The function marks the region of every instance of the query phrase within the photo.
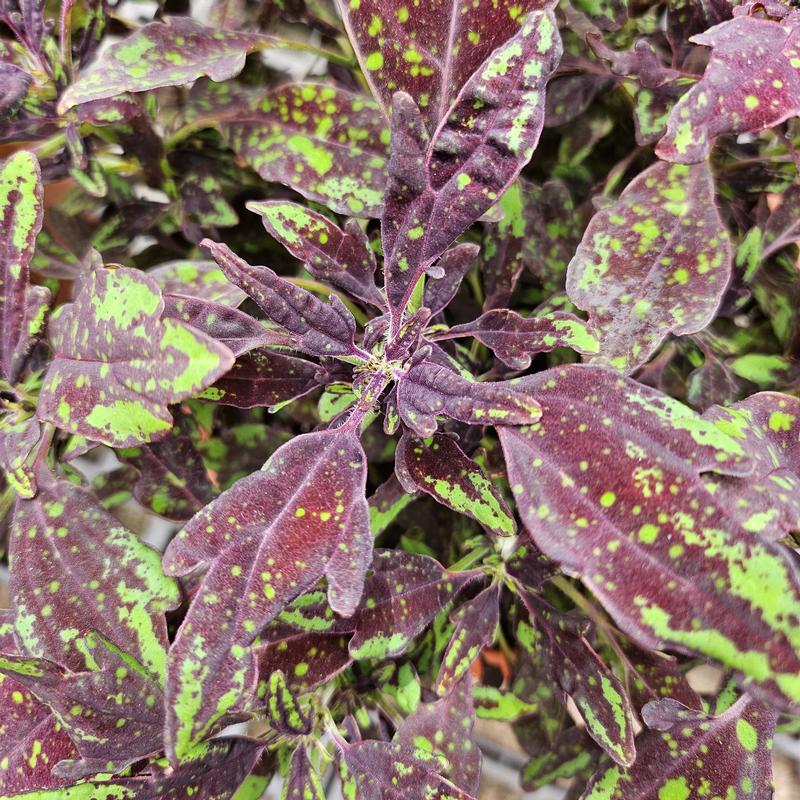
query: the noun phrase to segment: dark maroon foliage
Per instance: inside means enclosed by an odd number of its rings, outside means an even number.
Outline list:
[[[299,0],[252,3],[215,0],[195,19],[184,5],[0,0],[0,732],[0,800],[258,800],[278,775],[284,800],[324,800],[334,779],[348,800],[471,800],[482,783],[477,718],[509,723],[527,756],[519,778],[527,791],[561,781],[572,800],[770,800],[772,738],[779,725],[796,732],[800,706],[800,13],[788,3],[717,0],[474,0]],[[696,685],[691,668],[716,666],[721,689]]]

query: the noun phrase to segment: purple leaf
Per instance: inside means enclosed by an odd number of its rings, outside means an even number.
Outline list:
[[[304,712],[287,683],[286,677],[280,668],[271,672],[267,678],[264,687],[266,693],[264,704],[268,724],[279,733],[290,736],[299,736],[311,734],[311,719],[309,714]]]
[[[481,651],[492,644],[495,638],[495,630],[500,618],[500,585],[493,585],[482,591],[474,598],[468,601],[451,614],[451,619],[455,624],[455,629],[444,653],[434,688],[441,697],[452,691],[469,671]]]
[[[223,125],[223,132],[233,150],[266,181],[287,184],[308,199],[323,203],[337,213],[373,217],[380,213],[386,181],[389,139],[384,120],[377,105],[367,98],[329,85],[305,83],[285,86],[272,90],[249,111],[236,115],[235,119]]]
[[[246,297],[245,293],[229,281],[214,261],[179,260],[164,263],[149,270],[146,274],[157,282],[165,295],[180,295],[195,300],[206,300],[237,308]]]
[[[515,380],[482,383],[469,381],[444,367],[424,361],[411,367],[407,373],[399,379],[397,393],[399,413],[404,423],[418,435],[424,438],[432,436],[437,427],[436,416],[443,415],[468,424],[479,425],[522,425],[537,421],[541,413],[538,401]]]
[[[111,46],[66,89],[59,102],[59,112],[63,114],[75,105],[115,96],[124,92],[140,92],[164,87],[188,84],[205,75],[215,81],[221,82],[238,74],[243,68],[247,53],[270,46],[275,40],[263,34],[220,30],[204,26],[187,17],[169,17],[166,22],[153,22],[135,31],[123,40]]]
[[[410,798],[424,798],[432,800],[471,800],[471,796],[455,786],[440,774],[448,769],[448,762],[428,750],[399,743],[369,740],[348,744],[339,740],[339,749],[347,771],[347,777],[344,783],[344,795],[366,800],[406,800]]]
[[[376,260],[366,235],[354,220],[348,221],[344,231],[324,215],[297,204],[285,201],[248,202],[247,209],[261,215],[265,229],[275,238],[294,256],[302,261],[314,276],[380,308],[385,307],[385,300],[375,284],[374,279]]]
[[[309,758],[305,745],[301,744],[296,748],[292,754],[287,775],[282,789],[281,800],[325,800],[326,794],[319,775]]]
[[[32,82],[32,76],[23,69],[14,64],[4,62],[0,62],[0,111],[5,112],[11,109],[25,97]]]
[[[630,767],[636,757],[631,705],[623,687],[580,632],[575,630],[576,621],[560,613],[532,595],[525,594],[523,598],[531,616],[532,627],[521,621],[517,630],[520,642],[532,655],[541,657],[547,671],[566,694],[570,695],[584,720],[588,734],[619,764]]]
[[[195,297],[185,297],[165,294],[163,317],[177,320],[203,333],[210,338],[223,344],[236,357],[263,345],[283,343],[281,335],[269,330],[249,315],[235,308],[216,302]]]
[[[11,576],[9,585],[18,640],[27,654],[47,659],[77,673],[85,670],[92,660],[82,643],[87,634],[97,632],[121,650],[128,653],[158,681],[163,681],[166,665],[167,632],[164,612],[176,607],[181,600],[177,584],[162,572],[158,555],[99,506],[90,492],[40,470],[37,476],[39,491],[34,500],[17,499],[10,535]]]
[[[470,573],[449,573],[435,560],[426,556],[398,551],[376,551],[372,567],[372,573],[367,579],[364,590],[364,599],[357,615],[355,633],[350,643],[350,652],[354,659],[387,658],[401,654],[408,646],[427,626],[435,616],[447,606],[459,591],[477,576]]]
[[[419,110],[409,96],[400,92],[394,97],[392,151],[382,232],[388,300],[394,313],[403,309],[421,274],[465,230],[498,200],[529,160],[537,144],[544,120],[544,88],[561,55],[561,44],[554,16],[549,10],[531,12],[517,34],[488,57],[462,89],[430,144]]]
[[[358,603],[372,548],[365,491],[366,459],[356,434],[349,428],[297,436],[274,453],[262,470],[240,481],[195,516],[168,546],[164,564],[168,574],[185,575],[200,566],[209,567],[171,649],[167,690],[168,723],[166,732],[168,753],[178,758],[189,752],[224,714],[251,695],[256,679],[254,659],[249,647],[258,634],[291,600],[327,576],[330,607],[345,616],[352,615]],[[223,609],[233,613],[228,622]]]
[[[431,277],[429,269],[429,277],[425,284],[422,305],[430,310],[431,316],[435,316],[446,308],[457,292],[463,279],[469,271],[479,252],[479,247],[471,243],[463,243],[451,248],[444,253],[434,266],[442,272],[441,277]]]
[[[596,354],[599,349],[599,344],[591,325],[567,312],[555,311],[526,318],[509,309],[496,309],[487,312],[473,322],[458,325],[431,337],[435,341],[469,336],[473,337],[491,349],[499,359],[513,369],[524,370],[530,366],[532,356],[537,353],[550,351],[558,347],[570,347],[581,353]]]
[[[226,245],[215,243],[207,239],[200,243],[209,250],[228,278],[243,289],[259,305],[270,321],[294,335],[297,348],[312,355],[323,356],[354,355],[358,352],[353,342],[355,330],[355,320],[335,295],[331,295],[330,302],[326,304],[311,293],[278,276],[269,268],[262,266],[251,266],[232,252]]]
[[[638,709],[650,701],[668,698],[676,700],[688,708],[702,710],[703,702],[690,685],[676,660],[656,652],[641,649],[628,642],[623,649],[633,670],[631,685],[631,695]]]
[[[423,491],[441,503],[457,512],[475,519],[491,533],[501,536],[512,536],[516,530],[516,523],[503,497],[480,466],[465,454],[453,439],[445,435],[437,434],[429,439],[421,439],[406,431],[397,445],[395,471],[399,480],[409,492]]]
[[[43,326],[51,292],[44,287],[31,286],[29,280],[29,264],[33,256],[37,234],[41,228],[43,211],[43,193],[40,168],[35,156],[28,151],[20,151],[0,164],[0,308],[0,330],[2,334],[0,345],[0,374],[10,382],[15,382],[19,376],[27,356]]]
[[[800,610],[800,587],[796,567],[784,549],[750,535],[705,487],[700,473],[712,470],[742,475],[754,470],[741,441],[665,395],[596,367],[569,366],[540,373],[524,381],[543,405],[542,421],[528,428],[499,428],[510,481],[523,522],[539,548],[569,572],[579,575],[626,633],[642,646],[706,655],[743,674],[748,689],[787,709],[800,706],[800,689],[795,678],[800,667],[800,641],[788,621]]]
[[[718,717],[710,717],[686,709],[675,701],[665,700],[650,703],[644,710],[645,721],[651,727],[637,741],[638,756],[635,764],[627,770],[613,765],[598,772],[581,796],[581,800],[649,800],[657,796],[664,798],[687,798],[704,795],[711,797],[735,797],[744,800],[769,800],[773,795],[771,749],[776,720],[776,713],[768,707],[745,696]]]
[[[780,22],[753,16],[739,17],[726,21],[692,37],[693,42],[713,49],[703,78],[676,104],[669,117],[666,134],[657,147],[655,153],[666,160],[683,163],[696,163],[707,157],[714,138],[722,134],[758,131],[774,126],[800,112],[800,76],[796,63],[800,50],[800,14],[796,11]]]
[[[384,110],[390,108],[394,91],[407,92],[422,109],[426,125],[432,132],[444,117],[464,84],[491,53],[518,33],[527,13],[551,5],[537,0],[523,0],[517,3],[506,0],[487,6],[460,6],[455,3],[436,0],[411,8],[397,0],[362,0],[358,3],[338,0],[339,9],[365,76]]]
[[[462,680],[453,686],[447,697],[430,703],[420,703],[416,710],[405,719],[398,729],[395,739],[397,743],[424,749],[446,759],[450,766],[447,776],[457,787],[471,795],[477,796],[480,781],[481,765],[481,751],[473,740],[474,712],[472,696],[472,682],[467,674]]]
[[[29,417],[20,419],[20,415],[10,415],[0,420],[0,466],[8,483],[20,497],[29,498],[34,496],[37,492],[35,470],[31,463],[31,457],[40,440],[41,434],[41,426],[35,418]]]
[[[569,779],[577,777],[579,783],[585,783],[594,773],[600,752],[587,734],[585,728],[571,727],[561,733],[553,744],[545,747],[537,747],[537,752],[523,767],[520,773],[520,782],[523,789],[528,792],[534,792],[542,787],[552,785],[559,779]]]
[[[133,489],[134,495],[141,505],[166,518],[180,521],[187,520],[213,499],[213,488],[202,460],[187,430],[188,426],[176,426],[163,440],[117,451],[118,457],[135,468],[139,475]]]
[[[61,306],[51,318],[48,335],[55,354],[46,374],[37,409],[39,419],[94,441],[121,448],[162,438],[172,426],[172,417],[166,406],[197,394],[231,367],[234,357],[226,347],[178,321],[160,318],[164,305],[158,285],[139,270],[120,268],[115,270],[99,269],[86,274],[73,302]]]
[[[567,289],[571,301],[590,314],[590,321],[601,333],[600,358],[628,374],[646,361],[669,333],[686,334],[704,329],[714,317],[730,278],[731,256],[729,238],[716,208],[713,177],[705,163],[690,167],[657,162],[631,182],[614,205],[595,214],[584,235],[583,240],[568,268]]]
[[[203,393],[202,398],[214,401],[221,405],[232,406],[239,408],[267,407],[274,408],[298,398],[320,386],[315,377],[320,370],[317,364],[264,348],[260,348],[246,353],[236,360],[231,370]]]
[[[413,502],[414,496],[408,493],[399,482],[394,472],[385,482],[380,485],[369,499],[371,532],[375,538],[381,533],[393,522],[406,506]]]

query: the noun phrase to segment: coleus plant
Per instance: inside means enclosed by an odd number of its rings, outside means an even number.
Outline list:
[[[800,13],[779,2],[520,0],[407,3],[396,0],[212,3],[207,19],[187,17],[188,4],[165,1],[150,20],[97,0],[1,0],[0,5],[0,313],[0,463],[4,477],[0,508],[10,603],[0,610],[0,798],[259,798],[277,774],[284,798],[324,798],[335,774],[346,798],[468,798],[477,796],[482,768],[475,718],[509,722],[529,758],[520,775],[526,790],[561,780],[581,800],[765,800],[771,796],[771,743],[778,725],[795,731],[800,710],[800,585],[795,537],[800,529],[800,403],[798,391]],[[719,667],[720,686],[699,692],[686,673],[703,662]],[[171,532],[163,554],[143,540],[160,517]]]

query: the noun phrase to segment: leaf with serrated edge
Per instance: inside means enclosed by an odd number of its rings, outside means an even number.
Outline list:
[[[406,431],[398,444],[395,457],[395,471],[398,478],[409,492],[424,491],[439,502],[460,513],[468,515],[479,522],[489,531],[500,536],[510,536],[516,532],[516,523],[502,496],[479,465],[465,454],[452,438],[438,433],[429,439],[420,439]]]
[[[545,371],[524,381],[543,406],[542,421],[527,428],[499,428],[512,491],[525,526],[541,550],[569,572],[578,574],[627,634],[643,646],[703,654],[743,674],[747,690],[787,709],[800,708],[800,631],[788,622],[800,613],[800,585],[796,566],[783,548],[748,534],[706,488],[700,474],[711,470],[742,475],[754,470],[740,441],[665,395],[598,367],[572,366]]]
[[[355,320],[336,295],[331,295],[330,302],[326,304],[311,293],[282,278],[265,266],[252,266],[236,255],[225,245],[216,243],[206,239],[200,244],[209,249],[222,270],[231,281],[242,288],[259,306],[271,321],[295,337],[294,342],[297,348],[310,354],[320,356],[354,355],[358,353],[353,343],[355,331]]]
[[[166,691],[168,714],[166,741],[168,754],[177,759],[191,750],[224,714],[251,696],[257,678],[250,646],[258,634],[291,600],[327,576],[330,607],[346,616],[353,614],[359,600],[372,549],[367,502],[365,497],[366,459],[357,436],[350,428],[299,435],[277,450],[260,471],[241,480],[195,516],[166,548],[165,567],[168,574],[185,575],[201,566],[209,567],[171,649]],[[229,622],[220,623],[220,604],[234,612]]]
[[[488,57],[465,85],[430,142],[418,109],[409,95],[398,92],[393,100],[392,147],[382,233],[388,302],[393,309],[403,309],[420,276],[454,240],[497,201],[532,156],[544,123],[544,88],[561,55],[561,44],[554,16],[551,11],[534,11],[527,17],[519,32]]]
[[[202,25],[188,17],[175,16],[163,22],[152,22],[135,31],[123,40],[106,49],[94,64],[79,75],[77,79],[64,93],[59,102],[59,110],[61,114],[76,105],[115,96],[124,92],[141,92],[163,87],[185,85],[204,75],[219,83],[238,74],[244,66],[246,53],[267,47],[275,41],[273,37],[255,33],[219,30]]]
[[[455,99],[461,87],[492,52],[517,33],[528,12],[549,5],[539,0],[487,2],[460,5],[452,0],[430,0],[422,5],[410,7],[399,0],[361,0],[356,3],[345,0],[336,1],[364,73],[376,97],[385,109],[390,108],[393,92],[400,90],[410,94],[422,109],[429,130],[434,130]]]
[[[706,163],[689,167],[658,162],[635,178],[614,205],[595,214],[567,271],[567,291],[573,303],[588,313],[600,336],[600,358],[628,374],[645,362],[669,333],[686,334],[704,329],[715,315],[730,278],[731,250],[728,236],[716,207],[713,178]]]
[[[437,427],[436,416],[441,415],[472,425],[522,425],[537,421],[541,413],[539,405],[533,395],[524,389],[518,380],[479,383],[470,381],[443,367],[427,361],[413,366],[398,382],[397,397],[400,416],[404,423],[419,436],[427,438],[435,433]]]
[[[51,293],[44,287],[31,286],[29,280],[29,264],[34,253],[36,238],[41,227],[43,214],[43,191],[39,164],[32,152],[20,151],[0,163],[0,331],[0,373],[11,382],[16,381],[37,335],[42,329]]]
[[[772,741],[776,720],[775,711],[745,696],[718,717],[711,717],[689,710],[672,700],[656,701],[645,706],[643,717],[650,728],[637,739],[638,759],[628,770],[613,764],[597,773],[581,796],[581,800],[650,800],[656,797],[666,800],[706,796],[742,800],[770,800],[772,796]]]
[[[692,37],[691,42],[713,48],[703,78],[677,102],[668,119],[667,132],[655,149],[659,157],[671,161],[685,163],[699,162],[706,158],[715,137],[722,134],[758,131],[774,126],[800,112],[800,13],[795,11],[782,21],[775,21],[754,16],[743,16],[726,21]]]
[[[266,181],[284,183],[308,198],[322,203],[337,213],[373,217],[380,214],[387,177],[389,134],[378,106],[368,98],[330,85],[303,83],[284,86],[272,90],[248,112],[237,114],[236,119],[222,125],[223,134],[233,150]]]
[[[90,668],[94,659],[82,643],[87,634],[97,632],[137,660],[159,683],[163,682],[166,665],[167,633],[164,612],[178,606],[180,593],[176,582],[162,573],[159,556],[99,505],[90,492],[40,470],[38,476],[39,492],[34,499],[17,501],[11,527],[10,542],[11,575],[9,588],[15,615],[15,631],[26,653],[42,657],[77,672]]]
[[[49,337],[55,355],[45,376],[37,408],[39,419],[94,441],[118,447],[126,447],[162,438],[172,426],[172,417],[166,406],[195,395],[227,371],[233,363],[232,353],[223,345],[178,321],[160,318],[164,305],[160,290],[154,281],[137,269],[95,270],[85,275],[74,301],[60,307],[50,320]]]
[[[326,794],[319,775],[310,760],[304,744],[300,744],[292,754],[287,775],[281,789],[281,800],[325,800]]]

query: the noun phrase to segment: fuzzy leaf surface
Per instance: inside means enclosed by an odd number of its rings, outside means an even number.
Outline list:
[[[523,522],[539,548],[567,571],[580,576],[625,632],[643,646],[706,655],[741,673],[748,690],[784,708],[797,708],[800,701],[800,640],[796,626],[787,623],[800,612],[800,582],[795,564],[783,548],[757,538],[743,528],[706,487],[701,474],[710,471],[742,475],[754,470],[742,442],[665,395],[596,367],[574,366],[544,371],[524,381],[543,406],[542,420],[532,427],[499,429],[510,482]]]
[[[242,288],[259,306],[271,321],[293,335],[298,349],[313,355],[322,356],[351,355],[356,352],[354,346],[355,321],[350,313],[336,296],[332,295],[329,303],[325,303],[306,290],[296,286],[264,266],[252,266],[236,255],[225,245],[212,242],[206,238],[202,243],[212,254],[222,270],[231,281]]]
[[[290,85],[271,90],[261,102],[223,127],[223,132],[232,149],[266,181],[288,185],[310,200],[318,201],[338,213],[372,217],[380,214],[387,175],[389,133],[377,104],[365,97],[328,85],[305,83]]]
[[[325,800],[326,794],[319,775],[308,755],[305,745],[301,744],[296,748],[292,754],[287,775],[282,787],[281,800]]]
[[[175,16],[161,22],[149,23],[105,51],[94,64],[83,72],[61,97],[59,108],[61,114],[76,105],[107,98],[126,92],[140,92],[170,86],[179,86],[190,83],[202,76],[221,82],[237,75],[243,67],[247,53],[268,46],[274,39],[262,34],[214,29],[200,24],[188,17]]]
[[[157,283],[137,270],[122,268],[115,270],[99,269],[86,274],[73,302],[61,306],[51,317],[48,336],[55,355],[46,374],[37,409],[38,418],[91,440],[118,447],[127,447],[163,437],[172,425],[172,417],[167,406],[198,393],[231,367],[234,357],[225,346],[176,320],[161,318],[164,303]]]
[[[465,85],[431,142],[415,102],[406,94],[398,93],[393,100],[392,149],[382,231],[388,301],[393,309],[403,308],[419,277],[450,244],[496,202],[530,159],[543,128],[545,86],[561,55],[561,42],[552,11],[533,11],[516,34],[489,56]]]
[[[681,163],[693,163],[705,160],[716,137],[723,134],[758,131],[774,126],[800,112],[800,14],[796,11],[779,21],[751,16],[742,16],[726,21],[692,37],[694,43],[713,48],[707,67],[702,79],[678,101],[669,116],[666,135],[659,142],[656,151],[660,158]]]
[[[430,439],[421,439],[406,431],[398,443],[395,456],[395,470],[397,476],[409,492],[423,491],[450,508],[475,519],[489,531],[500,536],[510,536],[516,532],[516,523],[504,499],[480,466],[464,452],[452,438],[437,433]]]
[[[773,796],[771,749],[777,714],[767,706],[745,696],[718,717],[711,717],[687,709],[674,700],[656,701],[645,706],[643,717],[650,728],[637,741],[638,755],[636,763],[628,769],[613,765],[596,773],[580,800],[649,800],[653,798],[687,798],[704,795],[723,798],[734,797],[744,800],[768,800]]]
[[[436,415],[443,415],[468,424],[479,425],[523,425],[537,420],[541,413],[539,405],[535,398],[516,380],[480,383],[470,381],[446,368],[430,362],[424,361],[413,366],[398,382],[397,396],[399,412],[404,423],[419,436],[426,438],[434,434],[437,428]]]
[[[169,545],[164,558],[168,574],[185,575],[202,566],[208,569],[170,651],[167,691],[167,751],[180,759],[227,712],[251,694],[257,677],[251,645],[258,634],[293,598],[312,587],[322,577],[327,576],[330,607],[345,616],[352,615],[358,605],[372,548],[367,502],[365,496],[366,458],[355,432],[341,429],[297,436],[277,450],[260,471],[241,480],[195,516]],[[228,622],[220,611],[223,607],[233,612]]]
[[[42,225],[43,207],[43,191],[39,164],[32,152],[20,151],[0,163],[0,331],[2,335],[0,343],[0,374],[10,382],[16,381],[37,335],[42,329],[50,296],[49,290],[44,287],[31,286],[29,280],[29,265],[34,253],[36,238]]]
[[[410,95],[422,110],[427,128],[432,132],[444,117],[463,85],[493,51],[517,34],[528,12],[550,4],[534,0],[513,3],[509,0],[492,3],[483,0],[473,4],[460,4],[451,0],[434,0],[412,8],[396,0],[362,0],[358,3],[336,0],[363,71],[375,96],[385,110],[391,108],[394,91],[403,91]]]
[[[669,333],[680,335],[700,331],[713,319],[730,278],[731,252],[728,236],[716,207],[713,178],[705,162],[691,167],[658,162],[629,183],[616,204],[594,215],[567,272],[567,291],[572,302],[590,314],[590,321],[600,332],[600,358],[627,373],[644,363]]]

